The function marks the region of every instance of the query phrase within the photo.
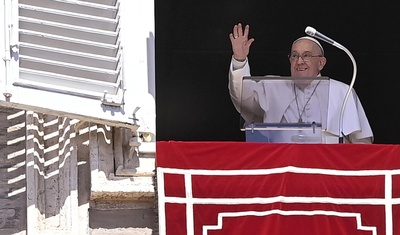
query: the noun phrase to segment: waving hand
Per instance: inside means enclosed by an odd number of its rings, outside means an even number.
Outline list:
[[[235,59],[239,61],[244,61],[247,57],[248,56],[251,44],[254,42],[254,38],[248,39],[249,31],[249,25],[245,25],[244,31],[241,23],[239,23],[233,27],[233,32],[229,34],[229,36],[232,46],[234,60]]]

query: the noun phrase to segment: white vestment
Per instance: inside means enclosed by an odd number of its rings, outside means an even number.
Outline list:
[[[260,122],[269,123],[292,122],[295,114],[297,119],[300,117],[306,121],[312,122],[314,118],[327,120],[325,133],[326,137],[339,137],[339,131],[340,115],[344,99],[348,90],[349,86],[337,80],[330,79],[329,92],[329,101],[317,100],[328,96],[322,94],[318,94],[319,90],[315,90],[315,94],[311,94],[308,104],[304,101],[300,105],[293,103],[299,93],[294,94],[293,85],[286,85],[284,84],[276,86],[267,85],[249,80],[242,82],[243,76],[250,76],[250,68],[247,61],[243,68],[235,69],[235,71],[231,62],[229,77],[229,89],[232,101],[236,109],[247,122]],[[349,137],[350,141],[355,143],[359,142],[364,143],[372,142],[373,138],[373,134],[363,108],[354,90],[353,90],[347,101],[343,116],[343,134]],[[314,107],[328,102],[328,113],[320,112],[309,112],[304,105],[319,109],[322,107]],[[308,92],[313,91],[316,84],[312,84],[311,88],[308,88]],[[324,142],[337,142],[337,138],[333,141],[327,138]],[[322,115],[316,117],[315,114]],[[298,109],[295,110],[296,104]]]

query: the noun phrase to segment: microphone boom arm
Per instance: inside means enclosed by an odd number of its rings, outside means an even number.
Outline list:
[[[349,88],[345,96],[340,114],[339,127],[339,143],[344,143],[344,138],[343,140],[344,135],[343,130],[343,126],[344,112],[350,95],[353,89],[354,84],[356,79],[357,69],[356,61],[355,60],[353,56],[349,50],[343,46],[335,42],[333,45],[344,51],[350,58],[352,62],[353,66],[353,73],[351,82],[349,86]]]

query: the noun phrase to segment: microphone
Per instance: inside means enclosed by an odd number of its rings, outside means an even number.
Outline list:
[[[305,33],[308,34],[308,35],[316,38],[326,42],[329,44],[330,44],[334,45],[336,42],[330,38],[319,32],[314,28],[309,26],[305,29]]]
[[[354,58],[350,51],[346,48],[340,44],[336,42],[330,38],[319,32],[315,29],[309,26],[305,28],[305,33],[311,36],[326,42],[344,51],[350,58],[353,64],[353,74],[352,79],[344,99],[341,110],[339,118],[339,143],[344,143],[343,122],[345,108],[351,92],[353,88],[356,78],[357,70],[357,66]]]

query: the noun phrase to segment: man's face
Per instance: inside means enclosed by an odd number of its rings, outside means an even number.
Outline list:
[[[316,77],[323,68],[326,62],[326,58],[322,56],[322,52],[318,45],[311,41],[306,39],[301,39],[296,42],[292,45],[291,55],[298,55],[300,57],[297,59],[293,59],[293,56],[290,61],[291,67],[291,75],[294,77]],[[309,61],[304,61],[303,57],[308,57]]]

